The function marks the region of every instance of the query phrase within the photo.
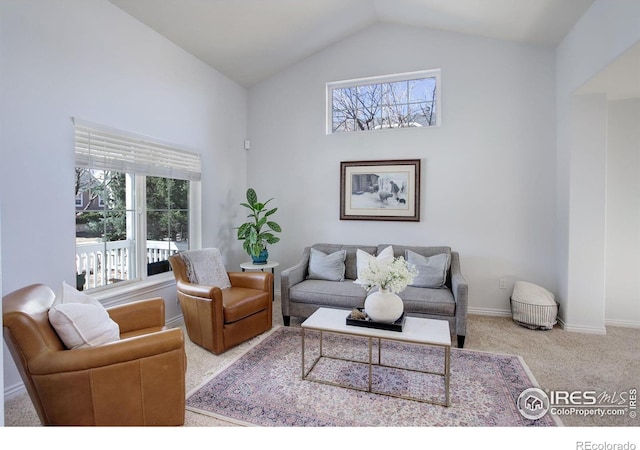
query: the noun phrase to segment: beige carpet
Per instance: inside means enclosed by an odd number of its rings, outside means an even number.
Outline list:
[[[518,326],[508,317],[497,317],[471,315],[469,319],[465,348],[500,353],[522,355],[541,388],[553,390],[590,390],[612,392],[625,392],[639,387],[640,361],[640,329],[608,327],[606,336],[568,332],[557,327],[549,331],[535,331]],[[260,336],[219,356],[214,355],[187,340],[188,367],[186,377],[187,393],[198,386],[206,379],[236,359],[265,336]],[[5,425],[9,427],[41,425],[26,392],[5,401]],[[627,417],[587,417],[569,415],[560,418],[565,426],[605,427],[640,426],[640,419]],[[203,415],[187,411],[185,425],[196,427],[233,426],[229,423]],[[274,304],[274,326],[282,326],[282,320],[279,299]],[[299,326],[300,321],[292,319],[292,326]]]

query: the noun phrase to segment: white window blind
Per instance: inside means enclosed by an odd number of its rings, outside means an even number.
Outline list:
[[[201,176],[200,154],[194,152],[190,152],[175,145],[161,142],[147,137],[127,132],[123,132],[76,119],[74,119],[75,131],[75,155],[77,167],[125,172],[132,172],[137,174],[195,181],[199,181]]]

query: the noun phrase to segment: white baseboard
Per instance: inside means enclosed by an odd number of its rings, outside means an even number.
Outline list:
[[[633,328],[637,329],[640,328],[640,322],[634,321],[618,320],[608,319],[610,320],[605,320],[605,326]]]
[[[25,385],[21,382],[16,384],[15,384],[4,389],[4,397],[5,401],[17,396],[21,394],[26,391]]]
[[[564,329],[568,331],[606,335],[606,327],[618,327],[640,329],[640,323],[636,321],[615,320],[609,319],[605,319],[605,327],[592,327],[577,325],[568,324],[559,318],[558,320],[562,327]]]
[[[183,325],[184,323],[184,318],[182,314],[177,315],[171,318],[167,319],[165,325],[172,328],[178,327]]]
[[[563,324],[563,329],[570,332],[574,332],[590,334],[606,335],[606,327],[596,327],[576,326]]]
[[[468,314],[475,315],[497,316],[502,317],[511,317],[512,315],[511,311],[507,310],[488,308],[478,308],[472,307],[468,309]]]
[[[583,333],[592,334],[606,335],[606,327],[595,327],[591,326],[575,325],[566,323],[563,319],[559,318],[558,317],[558,321],[561,327],[566,331]]]
[[[636,329],[640,328],[640,322],[635,321],[617,320],[605,320],[605,327],[593,327],[578,325],[574,325],[568,324],[558,317],[558,323],[562,329],[568,331],[595,334],[606,334],[606,326],[632,328]],[[473,315],[480,315],[502,317],[511,317],[512,315],[511,311],[507,310],[490,308],[484,308],[470,307],[468,310],[468,314]]]

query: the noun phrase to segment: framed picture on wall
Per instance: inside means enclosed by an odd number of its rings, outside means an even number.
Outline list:
[[[341,163],[340,174],[340,220],[346,220],[420,221],[419,203],[420,189],[420,159],[407,160],[346,161]]]

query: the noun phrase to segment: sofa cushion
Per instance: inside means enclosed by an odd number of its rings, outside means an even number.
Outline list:
[[[405,290],[398,294],[403,300],[405,307],[405,312],[410,315],[412,313],[426,313],[436,315],[451,316],[455,315],[455,301],[452,293],[448,288],[436,289],[408,286]]]
[[[406,258],[406,251],[410,250],[422,256],[428,257],[444,253],[449,255],[449,260],[451,260],[451,248],[447,246],[412,246],[393,244],[394,256],[395,257],[402,256]],[[451,287],[450,282],[450,270],[447,271],[447,279],[445,283],[447,286]],[[384,248],[392,244],[380,244],[378,247],[378,251],[380,251]]]
[[[346,251],[345,266],[345,279],[354,280],[357,278],[357,250],[359,249],[372,255],[375,255],[379,253],[376,246],[364,245],[346,245],[322,243],[316,243],[311,247],[328,254],[341,250]]]
[[[344,280],[345,270],[345,266],[344,262],[346,257],[346,253],[343,249],[330,254],[327,254],[314,248],[311,248],[308,272],[308,278],[311,279],[331,281],[340,281]]]
[[[361,286],[356,284],[351,280],[346,280],[339,282],[332,282],[320,280],[306,280],[295,285],[290,288],[289,297],[291,302],[315,304],[319,304],[329,307],[347,308],[362,307],[366,296],[366,292]]]
[[[269,293],[262,290],[233,286],[229,288],[222,290],[224,309],[224,320],[225,324],[233,323],[241,320],[257,312],[268,309],[271,299]]]
[[[356,252],[357,274],[357,279],[359,279],[362,271],[367,268],[371,260],[387,261],[390,262],[394,259],[393,246],[389,246],[384,249],[376,256],[370,254],[358,248]]]
[[[415,287],[436,288],[440,288],[444,286],[446,281],[447,275],[450,265],[450,255],[446,253],[439,254],[428,257],[420,255],[412,251],[407,249],[405,259],[416,267],[418,274],[410,285]]]
[[[435,255],[442,253],[451,254],[451,248],[446,246],[410,246],[394,244],[383,244],[379,244],[377,248],[378,253],[388,246],[391,245],[393,246],[394,253],[394,257],[405,256],[406,250],[410,250],[420,255],[429,257]]]

